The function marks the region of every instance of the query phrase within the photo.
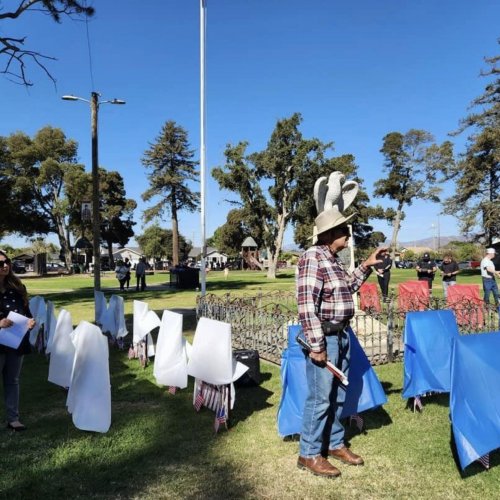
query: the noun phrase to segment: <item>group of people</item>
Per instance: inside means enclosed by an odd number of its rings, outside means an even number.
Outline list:
[[[434,278],[438,271],[441,273],[445,300],[447,297],[449,287],[457,284],[457,276],[460,271],[458,264],[449,253],[444,255],[442,263],[439,267],[427,251],[417,263],[416,268],[418,280],[426,282],[431,294]],[[485,255],[480,264],[484,295],[484,302],[489,305],[490,299],[490,294],[493,295],[495,307],[499,308],[499,292],[497,283],[495,277],[500,276],[500,272],[495,270],[494,260],[496,253],[495,248],[488,248]],[[390,272],[392,265],[392,261],[387,250],[380,254],[381,261],[372,267],[376,274],[384,302],[388,299],[390,276]]]
[[[119,283],[121,291],[128,290],[130,284],[132,264],[128,258],[118,261],[115,270],[116,277]],[[146,276],[147,266],[145,257],[141,257],[135,268],[136,284],[136,291],[144,291],[146,287]]]
[[[431,258],[429,253],[425,252],[422,257],[417,263],[416,268],[418,280],[426,282],[431,294],[433,281],[438,270],[441,272],[444,293],[444,297],[447,298],[447,292],[449,287],[455,285],[459,271],[459,267],[457,263],[453,258],[451,254],[444,254],[442,265],[438,268],[436,262]]]

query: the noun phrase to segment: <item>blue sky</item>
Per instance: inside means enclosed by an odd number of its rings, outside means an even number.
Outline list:
[[[353,153],[370,196],[374,182],[382,176],[381,138],[391,131],[407,132],[411,128],[422,128],[432,133],[439,142],[449,139],[448,132],[455,130],[473,98],[483,92],[487,79],[478,77],[485,57],[498,54],[500,3],[496,0],[354,0],[348,3],[335,0],[207,0],[207,169],[223,164],[225,144],[247,139],[250,151],[263,149],[278,119],[299,111],[303,115],[302,134],[335,143],[334,155]],[[136,232],[141,233],[141,194],[149,187],[141,158],[149,143],[154,141],[165,121],[172,119],[185,128],[198,159],[199,137],[199,0],[147,0],[143,2],[124,0],[118,2],[93,2],[97,13],[88,23],[92,60],[91,78],[85,23],[65,20],[59,26],[41,14],[31,13],[21,21],[2,21],[1,31],[12,36],[28,35],[26,45],[58,59],[46,63],[57,80],[57,88],[33,66],[28,70],[35,85],[28,90],[0,76],[1,115],[0,136],[20,130],[32,135],[46,124],[62,128],[67,136],[79,142],[79,159],[90,171],[90,110],[86,103],[61,101],[63,93],[89,98],[92,90],[102,93],[102,99],[126,99],[126,106],[101,105],[99,116],[99,165],[122,172],[128,196],[138,200]],[[399,240],[406,242],[433,236],[432,223],[437,227],[440,205],[417,202],[407,209]],[[230,193],[223,193],[209,176],[207,188],[207,237],[225,221]],[[180,214],[180,233],[200,245],[199,214]],[[439,216],[440,235],[458,234],[455,218]],[[392,229],[384,223],[374,221],[374,226],[390,237]],[[458,152],[463,151],[465,136],[452,138]],[[284,244],[291,244],[294,238],[289,230]],[[371,199],[390,207],[390,201]],[[20,240],[7,237],[4,242]]]

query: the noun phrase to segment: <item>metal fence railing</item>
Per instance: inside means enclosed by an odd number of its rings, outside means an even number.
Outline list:
[[[279,291],[272,293],[236,296],[228,293],[224,295],[207,294],[197,298],[197,317],[206,317],[232,324],[232,348],[257,349],[261,358],[280,364],[283,350],[287,347],[287,335],[288,325],[298,324],[295,293]],[[427,304],[417,303],[405,310],[400,310],[394,297],[382,304],[381,311],[369,310],[357,311],[351,322],[352,327],[372,364],[382,364],[403,358],[403,333],[406,314],[411,310],[437,310],[450,308],[442,299],[432,298]],[[500,330],[499,313],[495,308],[486,306],[482,303],[465,300],[454,304],[452,308],[455,314],[460,333],[465,334]]]

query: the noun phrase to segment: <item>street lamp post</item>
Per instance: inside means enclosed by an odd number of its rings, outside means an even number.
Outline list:
[[[98,152],[98,115],[99,105],[104,103],[117,104],[121,105],[127,103],[123,100],[115,99],[104,101],[99,101],[100,94],[96,92],[91,92],[91,97],[90,101],[83,98],[71,95],[66,95],[62,96],[62,100],[77,101],[83,101],[89,103],[91,108],[91,136],[92,158],[92,223],[94,264],[93,268],[94,274],[94,290],[100,290],[101,286],[100,278],[101,273],[100,256],[100,213],[99,206],[100,202],[99,185]]]

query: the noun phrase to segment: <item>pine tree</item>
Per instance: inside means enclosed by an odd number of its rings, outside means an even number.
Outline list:
[[[199,174],[196,168],[197,162],[192,160],[194,153],[190,148],[186,131],[172,120],[166,122],[156,140],[144,154],[142,161],[143,165],[150,171],[148,178],[150,187],[142,195],[143,201],[149,201],[155,198],[159,198],[156,204],[144,211],[144,221],[148,222],[155,218],[160,218],[165,214],[169,214],[171,218],[172,230],[172,245],[173,265],[179,265],[179,243],[178,212],[182,210],[193,212],[197,210],[199,205],[199,193],[192,191],[187,184],[189,181],[193,182],[198,181]]]

